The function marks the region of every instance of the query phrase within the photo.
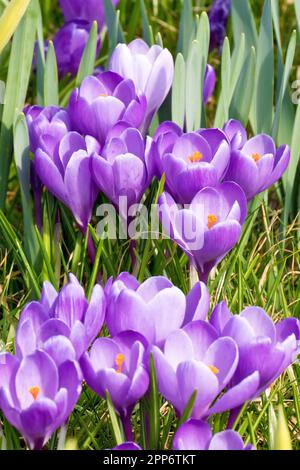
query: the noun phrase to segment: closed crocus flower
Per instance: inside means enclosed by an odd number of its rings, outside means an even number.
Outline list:
[[[99,29],[103,28],[105,21],[105,15],[104,0],[60,0],[60,5],[63,12],[64,17],[66,21],[72,21],[80,19],[89,22],[97,21]],[[112,3],[115,7],[119,2],[119,0],[112,0]]]
[[[73,410],[81,391],[81,380],[79,367],[76,362],[66,360],[59,368],[52,358],[45,351],[37,350],[31,354],[21,359],[5,353],[0,354],[0,406],[6,418],[22,435],[31,449],[40,449],[44,446],[51,436],[67,419]]]
[[[154,346],[153,351],[159,391],[174,407],[178,414],[182,415],[195,391],[197,394],[191,417],[198,419],[208,415],[210,406],[217,397],[224,389],[230,381],[234,374],[238,363],[238,348],[234,340],[228,337],[219,338],[214,328],[204,321],[199,320],[190,323],[180,330],[172,332],[166,339],[163,351]]]
[[[96,285],[93,290],[90,301],[86,299],[84,291],[75,276],[71,274],[69,283],[58,293],[48,281],[44,283],[40,301],[29,303],[24,309],[21,315],[16,336],[16,351],[19,356],[25,356],[32,353],[37,348],[42,348],[52,355],[57,362],[67,359],[78,359],[88,348],[99,333],[104,323],[106,301],[103,290],[100,285]]]
[[[174,63],[173,58],[168,49],[164,49],[158,45],[150,47],[141,39],[136,39],[128,45],[122,44],[118,44],[112,55],[109,66],[110,70],[119,74],[125,78],[132,80],[135,84],[137,91],[144,94],[147,100],[147,112],[142,130],[147,131],[154,115],[158,110],[167,96],[172,86],[174,73]]]
[[[231,149],[232,150],[239,150],[246,144],[247,140],[247,134],[246,130],[239,120],[230,119],[225,125],[224,124],[223,130],[227,137],[230,143]]]
[[[209,309],[209,293],[204,283],[197,283],[187,296],[178,288],[173,285],[167,278],[158,276],[150,278],[141,284],[132,276],[127,273],[122,273],[114,282],[110,280],[105,289],[107,298],[107,310],[106,319],[109,332],[113,336],[127,330],[131,330],[142,335],[150,345],[155,344],[161,347],[169,333],[194,320],[205,320]]]
[[[98,187],[118,209],[123,217],[127,216],[128,209],[135,203],[139,203],[146,190],[150,184],[153,176],[153,172],[151,163],[148,159],[144,140],[140,132],[134,128],[129,128],[122,123],[112,130],[100,155],[94,153],[92,157],[91,167],[94,180]],[[121,197],[126,199],[127,204],[124,205]]]
[[[80,361],[81,367],[87,384],[99,395],[105,399],[106,391],[108,391],[114,406],[123,419],[129,418],[133,408],[139,399],[146,393],[149,383],[148,373],[144,365],[144,346],[139,340],[139,336],[131,332],[126,332],[112,338],[100,338],[96,340],[91,349],[90,354],[86,353]]]
[[[98,139],[101,145],[104,144],[108,133],[117,122],[122,120],[134,127],[139,128],[143,121],[146,110],[146,99],[144,95],[137,95],[135,86],[133,81],[129,79],[124,79],[118,74],[111,72],[104,72],[96,76],[90,76],[85,78],[80,87],[74,90],[71,96],[68,109],[74,129],[85,135],[91,135]]]
[[[206,68],[204,85],[203,92],[203,100],[206,105],[212,96],[215,89],[216,83],[216,74],[214,68],[209,64],[207,64]]]
[[[62,77],[68,74],[75,76],[77,74],[84,50],[87,44],[91,27],[91,24],[85,21],[73,21],[65,24],[56,34],[53,41],[56,53],[59,76]],[[97,54],[99,53],[100,47],[100,39],[99,37],[97,47]]]
[[[223,44],[224,39],[226,35],[226,31],[228,19],[230,14],[231,4],[231,0],[214,0],[212,7],[209,13],[210,27],[210,49],[220,48]]]
[[[163,193],[159,200],[159,213],[163,228],[168,236],[175,241],[186,253],[198,271],[199,277],[202,281],[206,282],[211,269],[220,262],[223,258],[238,242],[247,213],[247,202],[244,193],[237,184],[228,182],[214,188],[208,187],[198,192],[189,206],[182,209],[178,207],[173,198],[167,193]]]
[[[30,148],[33,153],[39,148],[53,156],[53,158],[57,158],[59,144],[61,140],[71,129],[71,125],[69,115],[64,109],[54,106],[45,107],[45,108],[38,106],[29,106],[24,109],[28,128],[30,140]]]
[[[252,199],[256,195],[265,190],[279,180],[287,168],[290,158],[290,150],[288,146],[284,145],[277,149],[273,140],[269,135],[262,134],[254,137],[247,141],[243,147],[239,150],[234,150],[231,154],[230,163],[225,178],[228,181],[234,181],[240,185],[244,191],[248,200]]]
[[[91,169],[91,155],[95,152],[99,153],[100,149],[99,143],[91,136],[82,137],[78,132],[68,132],[61,140],[56,153],[52,153],[42,148],[38,148],[35,155],[35,169],[41,181],[51,193],[69,207],[82,231],[85,232],[92,215],[92,211],[98,192],[97,188],[92,178]]]
[[[230,158],[230,147],[225,134],[219,129],[208,129],[176,136],[179,132],[175,126],[165,123],[160,130],[157,131],[150,152],[150,156],[156,163],[156,168],[165,173],[167,190],[171,193],[177,203],[185,204],[189,204],[198,191],[208,186],[212,187],[218,185],[224,176],[228,166]]]
[[[241,437],[238,433],[231,430],[227,430],[213,435],[209,424],[200,420],[190,419],[179,427],[175,434],[173,442],[173,450],[199,450],[230,451],[255,450],[252,445],[245,445]]]
[[[296,358],[299,352],[300,328],[300,321],[294,318],[285,319],[275,325],[265,311],[258,307],[248,307],[238,315],[232,315],[225,303],[221,303],[213,311],[210,322],[222,336],[234,338],[239,350],[239,362],[228,391],[216,404],[212,411],[218,413],[224,411],[229,402],[236,406],[244,404],[239,395],[241,390],[247,382],[248,390],[252,389],[252,393],[249,399],[253,399],[257,397],[271,385]]]

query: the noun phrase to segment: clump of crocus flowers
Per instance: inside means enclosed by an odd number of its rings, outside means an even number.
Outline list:
[[[99,193],[103,193],[125,219],[127,215],[119,204],[119,196],[126,197],[129,206],[140,202],[154,179],[165,180],[164,190],[159,199],[159,214],[163,228],[186,254],[198,273],[199,279],[187,295],[164,276],[150,277],[142,283],[126,272],[102,285],[96,284],[88,299],[78,280],[71,274],[68,282],[59,292],[48,282],[44,284],[40,300],[29,303],[21,313],[15,341],[15,354],[0,353],[0,406],[6,418],[23,436],[29,449],[39,449],[46,445],[52,434],[67,421],[79,398],[83,382],[102,399],[109,399],[121,419],[126,439],[119,449],[138,449],[130,420],[139,402],[148,398],[153,369],[157,379],[158,393],[173,407],[175,420],[182,419],[193,397],[188,419],[176,431],[172,445],[174,449],[249,450],[239,435],[230,429],[232,418],[245,403],[259,397],[295,360],[299,351],[300,325],[298,319],[288,318],[275,325],[265,311],[251,306],[234,316],[223,302],[210,313],[210,296],[206,285],[210,272],[238,242],[247,216],[248,201],[280,179],[288,164],[290,151],[286,145],[277,149],[271,137],[260,134],[249,139],[245,128],[238,121],[229,120],[222,129],[204,129],[188,132],[171,122],[160,123],[152,137],[148,134],[151,123],[169,92],[173,81],[174,63],[169,51],[157,45],[150,47],[139,38],[128,45],[118,45],[111,57],[109,69],[88,77],[72,92],[67,108],[33,106],[25,109],[33,158],[32,171],[38,182],[70,209],[80,230],[85,234]],[[214,435],[208,421],[211,417],[229,411],[228,428]],[[207,68],[203,99],[206,103],[215,86],[214,70]],[[66,19],[72,20],[73,3],[60,0]],[[97,12],[81,6],[82,21],[92,21]],[[66,27],[67,38],[82,33],[73,25]],[[146,429],[149,418],[144,415]]]

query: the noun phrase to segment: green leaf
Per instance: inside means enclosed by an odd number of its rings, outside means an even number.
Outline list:
[[[256,78],[255,83],[254,106],[255,115],[253,124],[255,133],[271,133],[273,118],[273,105],[274,83],[274,54],[273,33],[271,7],[271,0],[265,0],[261,22],[257,51]]]
[[[194,38],[195,33],[193,17],[192,4],[191,0],[184,0],[181,15],[179,30],[179,35],[177,49],[177,53],[182,53],[185,59],[187,59],[190,47],[190,43]]]
[[[151,46],[154,42],[153,38],[153,34],[148,17],[147,11],[146,9],[144,0],[140,0],[141,17],[142,21],[143,37],[143,38],[148,45]]]
[[[195,124],[196,122],[197,116],[199,116],[199,107],[202,107],[202,100],[200,87],[201,79],[201,53],[199,44],[197,40],[194,40],[189,51],[188,57],[186,65],[186,101],[185,105],[186,109],[185,113],[186,119],[186,126],[187,132],[191,132],[196,130]]]
[[[17,169],[20,185],[22,204],[23,212],[24,234],[24,240],[25,252],[32,265],[37,268],[36,264],[39,256],[39,248],[35,230],[33,217],[32,214],[32,208],[33,206],[30,191],[30,166],[29,143],[29,137],[27,128],[26,119],[23,113],[21,113],[16,120],[14,128],[14,149],[15,161]]]
[[[236,87],[234,91],[231,103],[229,112],[230,118],[234,118],[239,120],[246,126],[248,122],[254,90],[253,84],[255,80],[255,69],[256,59],[255,50],[253,46],[244,64]]]
[[[300,35],[300,2],[296,0],[295,1],[295,3],[294,1],[296,15],[298,28],[299,33]]]
[[[255,20],[251,8],[249,0],[232,0],[232,10],[231,15],[233,31],[234,39],[236,46],[239,42],[242,33],[244,33],[246,38],[246,44],[248,50],[253,46],[256,47],[257,42],[258,38],[257,32],[255,24]]]
[[[210,40],[210,25],[208,16],[206,12],[203,12],[200,17],[198,24],[196,38],[199,44],[200,71],[200,78],[199,89],[197,98],[199,99],[198,105],[196,109],[195,116],[194,127],[195,131],[201,127],[202,114],[203,108],[203,93],[207,63],[209,50]]]
[[[155,450],[159,449],[160,425],[160,417],[159,396],[157,384],[157,380],[154,361],[153,355],[151,352],[150,357],[150,386],[149,411],[150,417],[149,415],[150,431],[150,449]]]
[[[93,74],[95,66],[95,60],[97,51],[98,31],[98,26],[96,21],[94,21],[90,31],[89,38],[87,43],[81,60],[76,79],[76,86],[80,85],[84,79],[86,77]]]
[[[180,52],[176,57],[175,66],[174,79],[172,89],[172,120],[182,128],[183,128],[185,119],[185,99],[186,91],[185,93],[186,81],[186,70],[185,61],[183,56]]]
[[[272,450],[292,450],[292,446],[290,434],[288,425],[282,405],[280,405],[278,415],[277,422],[274,439],[274,449]]]
[[[49,41],[49,45],[46,58],[44,80],[44,100],[45,106],[58,106],[59,104],[58,76],[57,62],[56,57],[55,49],[52,41]]]
[[[39,4],[38,10],[39,10],[38,14],[37,31],[37,64],[36,68],[37,84],[37,104],[43,106],[44,104],[44,82],[45,60],[44,41],[43,28],[42,15],[41,10]]]
[[[118,418],[115,411],[109,392],[106,390],[105,394],[106,396],[106,400],[110,417],[114,436],[117,445],[121,445],[124,441],[120,427]]]
[[[292,68],[295,54],[297,36],[296,31],[293,31],[288,47],[285,66],[281,84],[279,97],[277,102],[275,115],[273,123],[272,132],[272,137],[276,140],[278,135],[280,120],[281,113],[284,96],[286,92],[289,78],[291,73]]]
[[[17,28],[19,23],[24,15],[29,4],[31,0],[11,0],[6,7],[0,18],[0,54],[9,41]]]
[[[117,13],[113,5],[111,0],[104,0],[105,14],[108,32],[109,38],[109,44],[110,56],[113,51],[118,43],[125,43],[125,39],[123,31],[119,21],[119,13]]]
[[[194,390],[193,394],[192,394],[184,411],[178,423],[178,427],[182,424],[186,422],[191,417],[198,394],[198,390]]]
[[[5,94],[5,102],[3,111],[0,138],[0,146],[1,150],[0,159],[0,209],[4,208],[7,189],[9,170],[12,158],[13,137],[12,132],[15,117],[23,108],[26,96],[31,69],[36,32],[38,15],[38,0],[32,0],[24,16],[17,29],[13,39],[10,57],[8,73]]]
[[[231,69],[231,60],[230,45],[227,36],[224,41],[222,53],[221,70],[222,84],[222,88],[216,113],[215,124],[214,122],[215,127],[222,128],[225,123],[228,119],[229,115],[230,97],[231,91],[231,85],[230,81],[231,75],[230,73]]]

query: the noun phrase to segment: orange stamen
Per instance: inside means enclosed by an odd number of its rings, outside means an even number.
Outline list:
[[[218,222],[218,218],[213,214],[209,214],[211,215],[208,215],[208,221],[207,225],[209,229],[213,228],[214,225]]]
[[[34,400],[36,400],[40,392],[40,388],[37,386],[33,387],[32,386],[29,390],[29,392],[32,396]]]
[[[208,366],[211,371],[216,375],[219,373],[219,369],[216,367],[212,365]]]
[[[188,160],[192,163],[196,163],[200,161],[201,159],[202,161],[203,155],[198,151],[195,152],[191,155],[188,157]]]
[[[115,363],[116,361],[117,368],[116,372],[118,373],[122,373],[122,370],[123,364],[125,360],[125,358],[123,354],[118,354],[116,357]]]
[[[260,154],[256,153],[253,153],[252,155],[252,159],[256,162],[258,162],[259,161],[261,157]]]

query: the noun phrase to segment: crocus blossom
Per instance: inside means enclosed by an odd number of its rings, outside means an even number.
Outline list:
[[[214,68],[209,64],[207,64],[205,74],[204,86],[203,91],[203,100],[205,104],[207,104],[212,95],[215,89],[216,83],[216,74]]]
[[[226,29],[231,7],[231,0],[214,0],[212,7],[209,13],[210,27],[210,49],[220,48],[223,44],[226,34]]]
[[[214,310],[210,319],[211,324],[221,336],[234,338],[239,350],[239,361],[229,389],[214,406],[212,411],[217,413],[224,411],[229,401],[237,406],[244,403],[240,391],[242,384],[247,382],[248,390],[253,389],[249,400],[257,397],[271,385],[295,359],[300,350],[300,321],[294,318],[287,318],[275,325],[272,320],[263,309],[256,307],[248,307],[238,315],[232,315],[225,303],[221,303]]]
[[[125,332],[112,338],[98,338],[94,343],[90,352],[83,355],[80,361],[81,367],[87,384],[99,395],[104,398],[107,390],[108,391],[114,406],[122,417],[126,417],[131,414],[132,409],[139,399],[146,393],[149,383],[148,373],[143,361],[144,357],[144,346],[139,340],[139,336],[131,332]]]
[[[80,228],[85,232],[92,215],[92,211],[98,191],[91,174],[91,155],[95,152],[99,153],[100,147],[96,139],[90,136],[82,137],[78,132],[68,132],[61,140],[55,153],[39,148],[37,149],[34,162],[36,172],[42,182],[52,194],[70,208]]]
[[[103,290],[98,283],[93,289],[90,301],[88,303],[83,289],[74,275],[70,274],[70,282],[58,293],[49,282],[44,282],[40,301],[30,302],[22,311],[16,335],[16,349],[18,356],[25,356],[33,353],[36,348],[41,348],[54,355],[55,360],[61,361],[67,359],[78,359],[88,348],[99,333],[104,322],[106,301]],[[58,341],[59,348],[55,347]]]
[[[62,77],[70,73],[73,77],[77,74],[82,57],[84,51],[88,41],[91,28],[91,24],[89,22],[76,20],[66,23],[56,34],[53,41],[55,49],[57,61],[59,76]],[[99,37],[97,47],[97,55],[100,50],[100,39]]]
[[[31,449],[41,449],[46,443],[54,432],[65,422],[72,411],[81,393],[81,379],[80,370],[76,362],[67,360],[58,367],[53,359],[44,351],[36,350],[31,354],[21,358],[5,353],[0,354],[0,406],[6,418],[23,436]]]
[[[210,406],[231,380],[238,364],[238,348],[234,340],[229,337],[218,338],[216,330],[206,322],[199,320],[190,323],[180,330],[174,331],[167,337],[162,351],[154,345],[153,352],[157,376],[159,391],[174,407],[178,414],[182,415],[195,391],[197,394],[192,412],[191,417],[198,419],[208,415]]]
[[[151,147],[149,158],[153,159],[159,178],[164,172],[166,179],[166,187],[177,203],[185,204],[189,204],[197,193],[203,188],[216,186],[220,183],[226,172],[230,158],[230,147],[226,136],[222,130],[218,129],[206,129],[191,133],[183,134],[177,126],[167,122],[157,128]]]
[[[61,8],[63,12],[64,17],[66,21],[72,21],[80,19],[89,22],[96,20],[100,30],[104,26],[105,20],[105,15],[104,0],[59,0]],[[118,4],[119,0],[112,0],[112,4],[115,6]]]
[[[134,127],[139,128],[143,121],[145,115],[147,104],[145,96],[141,94],[137,95],[133,80],[128,79],[124,79],[118,74],[111,72],[104,72],[96,76],[90,76],[85,78],[80,87],[75,89],[71,96],[68,108],[70,115],[73,128],[82,134],[95,136],[102,146],[105,142],[108,133],[117,122],[122,120]]]
[[[290,158],[290,150],[287,145],[283,145],[277,149],[273,140],[269,135],[261,134],[252,138],[245,143],[241,149],[233,150],[231,153],[230,163],[225,178],[228,181],[233,181],[239,184],[244,191],[248,200],[252,199],[256,195],[262,192],[279,180],[287,168]]]
[[[238,433],[231,430],[220,432],[213,435],[210,427],[208,423],[200,420],[190,419],[179,427],[175,434],[173,442],[173,450],[199,450],[228,451],[254,450],[252,444],[245,446],[241,437]]]
[[[127,217],[128,209],[134,204],[139,203],[144,193],[150,184],[153,176],[152,163],[149,161],[143,137],[137,129],[128,127],[123,123],[119,123],[113,128],[108,136],[100,155],[93,153],[91,165],[93,178],[98,187],[119,210],[122,216]],[[126,205],[122,204],[121,197],[126,199]]]
[[[150,345],[155,344],[162,347],[167,335],[193,320],[205,320],[209,309],[209,295],[206,286],[202,283],[197,283],[187,296],[178,288],[173,285],[167,278],[158,276],[149,278],[141,284],[132,276],[123,272],[113,283],[111,279],[105,289],[107,297],[107,309],[106,320],[109,331],[113,337],[123,331],[131,330],[142,335]]]
[[[223,130],[227,137],[230,143],[232,151],[233,150],[239,150],[246,144],[247,140],[247,134],[246,130],[240,121],[234,119],[230,119],[230,120],[226,122],[223,128]]]
[[[197,269],[201,280],[206,282],[211,269],[233,248],[240,238],[242,227],[247,214],[247,202],[244,193],[236,183],[226,182],[214,188],[208,187],[198,192],[188,207],[183,209],[177,206],[173,198],[167,192],[163,193],[159,200],[159,213],[164,230],[186,253]]]
[[[125,451],[137,451],[142,450],[140,446],[134,442],[132,442],[128,441],[130,442],[125,442],[113,448],[112,450]]]
[[[174,63],[173,58],[168,49],[164,49],[158,45],[154,45],[150,47],[141,39],[136,39],[127,45],[123,44],[118,44],[112,55],[109,66],[110,70],[117,73],[123,77],[133,81],[138,92],[144,94],[147,100],[147,111],[143,127],[146,132],[154,115],[158,110],[167,96],[171,88],[174,74]]]

